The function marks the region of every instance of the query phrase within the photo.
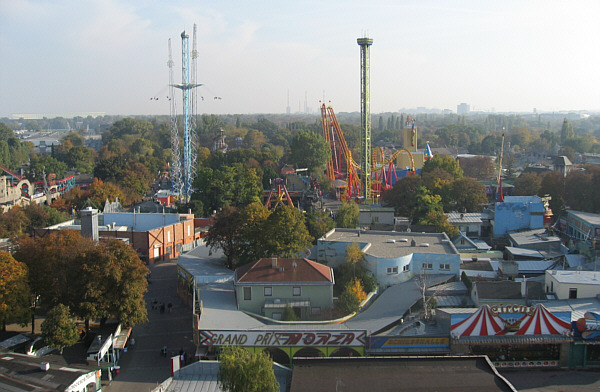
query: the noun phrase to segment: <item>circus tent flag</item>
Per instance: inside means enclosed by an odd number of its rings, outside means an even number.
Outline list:
[[[560,319],[551,313],[542,305],[538,304],[535,308],[533,314],[524,316],[521,321],[519,330],[514,334],[519,335],[536,335],[559,334],[564,334],[570,331],[571,325],[567,322]]]
[[[477,310],[477,311],[467,318],[455,324],[451,325],[451,334],[454,336],[484,336],[495,335],[503,332],[504,328],[502,320],[497,316],[493,315],[488,305],[484,305]]]
[[[433,154],[429,145],[429,143],[427,143],[426,146],[424,153],[424,158],[425,160],[433,158]]]

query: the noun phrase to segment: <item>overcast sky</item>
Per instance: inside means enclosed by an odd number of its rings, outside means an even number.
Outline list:
[[[504,0],[500,1],[354,0],[337,1],[147,0],[0,0],[0,117],[18,113],[48,113],[104,112],[108,114],[168,114],[168,41],[171,37],[176,83],[181,81],[181,32],[186,29],[191,38],[194,22],[198,29],[198,82],[204,84],[197,92],[206,98],[198,104],[198,113],[285,113],[289,98],[292,113],[304,108],[305,100],[314,112],[324,97],[337,111],[360,111],[360,50],[355,39],[367,35],[374,40],[371,50],[371,108],[374,113],[421,107],[453,110],[461,101],[471,105],[471,109],[500,112],[513,111],[600,110],[600,1]]]

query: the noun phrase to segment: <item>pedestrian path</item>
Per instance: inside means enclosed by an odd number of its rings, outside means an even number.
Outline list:
[[[186,352],[188,358],[193,358],[195,351],[195,346],[193,342],[191,310],[176,294],[177,270],[176,262],[170,262],[162,262],[149,266],[151,273],[150,283],[145,297],[148,311],[148,322],[133,328],[132,337],[135,341],[135,346],[122,356],[119,363],[121,367],[119,375],[108,385],[102,389],[109,392],[147,392],[169,377],[171,372],[170,355],[178,355],[181,350]],[[167,346],[167,357],[161,355],[162,346]],[[164,304],[164,310],[161,311],[160,304]],[[168,303],[172,304],[170,313]],[[151,304],[156,301],[155,307]]]

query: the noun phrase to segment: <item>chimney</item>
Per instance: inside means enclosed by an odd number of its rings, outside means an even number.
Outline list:
[[[272,268],[275,268],[276,270],[277,266],[277,259],[278,258],[274,257],[271,259],[272,263]]]
[[[414,239],[412,239],[411,242],[411,247],[415,247],[416,245],[416,243]]]
[[[49,370],[50,368],[50,364],[47,362],[42,362],[40,365],[40,370],[44,371],[45,372]]]
[[[526,298],[527,296],[527,281],[525,277],[526,276],[523,276],[523,280],[521,282],[521,296],[522,298]]]
[[[86,208],[80,211],[81,219],[81,232],[82,236],[89,238],[95,241],[99,240],[98,227],[98,210],[94,209],[90,207],[86,207]]]

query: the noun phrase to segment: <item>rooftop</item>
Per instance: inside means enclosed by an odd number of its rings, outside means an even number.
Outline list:
[[[445,357],[375,357],[353,358],[310,358],[295,359],[290,392],[314,392],[343,390],[348,392],[357,391],[384,391],[401,390],[446,392],[471,390],[476,391],[516,391],[512,385],[497,372],[486,356],[452,357]]]
[[[28,356],[23,354],[13,353],[5,353],[0,356],[0,390],[12,391],[23,390],[64,390],[76,381],[82,376],[108,365],[107,363],[101,362],[99,367],[96,361],[80,360],[73,361],[58,355],[47,355],[43,357]],[[42,363],[49,363],[49,368],[45,371],[41,369]],[[33,389],[32,384],[40,389]]]
[[[458,255],[459,253],[445,233],[426,233],[404,232],[392,232],[335,228],[323,236],[319,241],[326,241],[347,242],[363,244],[363,248],[369,244],[368,248],[364,252],[375,257],[381,257],[386,258],[406,256],[415,253],[421,253]],[[410,245],[414,240],[415,246]]]
[[[560,283],[577,284],[600,285],[600,271],[584,271],[562,270],[552,270],[545,273],[549,274]]]
[[[543,242],[556,242],[560,243],[560,238],[553,235],[547,234],[546,229],[535,229],[533,230],[524,231],[516,232],[512,232],[508,233],[509,238],[519,247],[521,246]]]
[[[579,211],[573,210],[567,210],[569,215],[571,215],[581,220],[588,222],[589,224],[596,225],[600,225],[600,214]]]
[[[448,222],[452,224],[467,223],[482,223],[483,213],[479,212],[473,213],[464,213],[453,212],[446,214],[448,217]]]
[[[476,285],[479,299],[499,300],[508,299],[522,299],[521,292],[521,286],[522,282],[506,281],[480,281],[473,283]],[[527,299],[544,299],[544,286],[542,282],[527,281]]]
[[[264,282],[273,283],[307,282],[314,283],[334,283],[333,270],[328,266],[303,258],[263,258],[255,262],[244,265],[236,269],[235,273],[236,277],[236,282],[245,283],[260,283]]]

